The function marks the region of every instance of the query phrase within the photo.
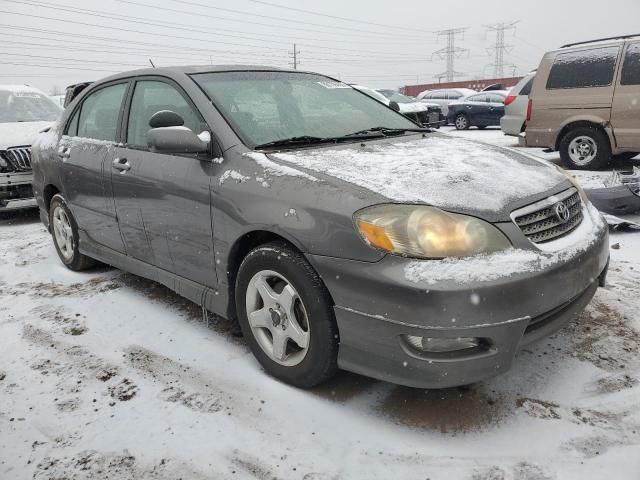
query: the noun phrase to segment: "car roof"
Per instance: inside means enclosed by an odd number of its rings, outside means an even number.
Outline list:
[[[0,91],[6,91],[14,93],[36,93],[43,94],[45,93],[38,89],[27,85],[22,85],[0,84]]]
[[[185,66],[180,66],[152,67],[141,69],[127,71],[112,75],[104,78],[99,81],[101,83],[119,79],[138,76],[157,75],[162,75],[173,76],[177,74],[184,74],[189,75],[194,74],[224,72],[264,72],[271,71],[308,74],[311,73],[317,74],[318,73],[289,69],[284,69],[276,67],[260,65],[187,65]]]

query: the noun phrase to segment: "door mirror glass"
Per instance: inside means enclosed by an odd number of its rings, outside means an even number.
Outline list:
[[[149,121],[149,125],[152,129],[157,128],[170,127],[174,127],[183,126],[185,122],[183,118],[178,114],[170,110],[161,110],[152,115]]]
[[[147,137],[148,145],[152,152],[165,153],[204,153],[209,151],[210,141],[210,136],[208,132],[204,132],[198,135],[188,128],[184,126],[169,126],[167,127],[161,127],[153,128],[147,132]]]
[[[401,111],[400,110],[400,107],[398,103],[399,102],[394,101],[390,101],[389,106],[389,107],[397,112]]]

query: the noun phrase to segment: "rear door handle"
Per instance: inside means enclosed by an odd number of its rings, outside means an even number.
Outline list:
[[[126,158],[116,158],[112,163],[112,167],[117,170],[122,174],[123,174],[130,170],[131,166]]]
[[[68,160],[70,156],[70,148],[65,146],[61,146],[58,151],[58,156],[64,161]]]

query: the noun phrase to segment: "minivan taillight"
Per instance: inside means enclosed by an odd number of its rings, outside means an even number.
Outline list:
[[[532,99],[529,99],[528,103],[526,120],[529,121],[531,120],[532,110]]]
[[[504,100],[504,105],[507,106],[514,102],[516,100],[517,96],[515,95],[508,95]]]

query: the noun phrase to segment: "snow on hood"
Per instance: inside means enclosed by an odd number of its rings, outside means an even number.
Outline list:
[[[40,131],[50,126],[55,122],[47,121],[40,121],[36,122],[22,122],[0,123],[0,151],[10,147],[21,146],[30,146],[33,142]]]
[[[566,181],[565,177],[553,167],[517,154],[476,142],[433,134],[424,139],[392,143],[369,143],[364,146],[353,144],[346,148],[321,148],[269,154],[273,158],[332,176],[380,194],[393,201],[425,203],[436,207],[484,212],[500,212],[511,202],[548,191]]]
[[[416,102],[412,103],[398,103],[400,109],[400,113],[410,113],[423,112],[428,110],[429,105],[425,103],[421,102]]]

